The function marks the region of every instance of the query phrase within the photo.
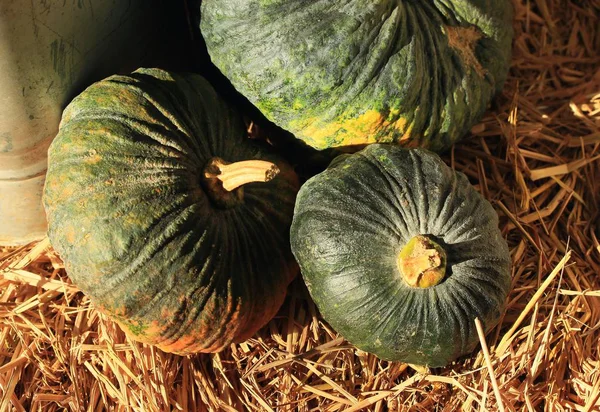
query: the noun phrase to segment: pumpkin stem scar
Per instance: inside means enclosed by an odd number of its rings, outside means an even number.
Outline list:
[[[448,45],[457,51],[466,65],[473,68],[477,74],[484,78],[486,72],[476,56],[474,51],[477,43],[482,37],[482,33],[475,27],[469,27],[465,28],[461,27],[445,26],[445,30],[448,40]]]
[[[401,275],[409,286],[421,288],[426,288],[437,285],[445,277],[446,263],[446,256],[445,252],[441,247],[426,236],[418,235],[414,237],[403,247],[398,256],[397,262]]]
[[[213,158],[205,170],[204,177],[210,179],[215,178],[220,180],[224,189],[228,191],[232,191],[243,185],[253,182],[267,182],[273,179],[279,172],[279,168],[274,164],[270,162],[259,160],[250,160],[237,162],[228,164],[221,159],[217,158]]]

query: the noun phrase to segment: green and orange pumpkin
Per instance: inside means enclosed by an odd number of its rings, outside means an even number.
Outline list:
[[[202,0],[200,25],[211,59],[238,91],[258,107],[267,118],[316,148],[342,147],[379,142],[393,142],[409,146],[423,146],[440,152],[465,135],[480,118],[494,95],[503,87],[510,61],[512,30],[512,3],[507,0],[462,0],[434,1],[392,0],[238,0],[234,1]]]
[[[245,340],[272,318],[284,300],[286,288],[298,271],[289,247],[289,233],[298,181],[292,168],[268,147],[247,138],[246,127],[239,113],[223,101],[203,77],[193,74],[175,74],[156,69],[141,69],[129,75],[116,75],[92,85],[72,101],[63,113],[59,133],[49,149],[49,165],[44,195],[51,243],[65,262],[67,272],[72,281],[88,295],[96,307],[117,321],[126,333],[136,340],[156,345],[163,350],[180,354],[219,351],[233,342]]]
[[[464,174],[452,170],[436,154],[421,148],[407,149],[394,145],[373,144],[358,153],[337,157],[328,169],[308,180],[299,190],[291,232],[291,245],[310,293],[325,320],[339,333],[359,348],[385,359],[435,367],[442,366],[473,350],[478,341],[475,318],[479,318],[488,331],[499,321],[511,283],[509,250],[498,226],[498,217],[491,204],[476,191]]]

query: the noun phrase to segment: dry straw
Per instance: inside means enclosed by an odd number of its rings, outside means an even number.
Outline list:
[[[248,341],[234,345],[220,354],[180,357],[129,341],[113,323],[101,316],[67,279],[63,266],[46,241],[20,248],[0,248],[0,411],[106,410],[321,411],[495,411],[600,411],[600,87],[600,0],[514,0],[516,15],[513,65],[503,94],[466,140],[444,158],[455,168],[463,172],[494,205],[500,217],[503,234],[509,242],[513,263],[512,288],[501,324],[481,339],[481,349],[444,368],[418,372],[406,364],[382,361],[353,347],[337,335],[320,317],[299,278],[290,286],[288,298],[277,317]]]

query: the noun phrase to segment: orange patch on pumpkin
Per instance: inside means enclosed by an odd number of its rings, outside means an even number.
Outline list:
[[[398,130],[406,136],[407,132],[410,136],[410,126],[407,131],[406,119],[400,118],[394,121],[390,121],[389,116],[385,116],[377,110],[370,109],[357,117],[355,117],[323,124],[317,117],[312,118],[302,123],[309,126],[300,127],[305,141],[312,146],[318,149],[324,149],[330,147],[337,147],[369,144],[380,142],[391,142],[391,136],[394,130]],[[383,130],[389,130],[390,141],[384,138],[377,137],[378,133]]]
[[[72,226],[67,226],[63,231],[65,237],[70,244],[75,244],[76,239],[76,235],[75,228]]]

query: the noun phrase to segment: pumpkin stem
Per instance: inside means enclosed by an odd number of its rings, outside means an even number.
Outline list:
[[[253,182],[267,182],[274,178],[280,171],[276,165],[270,162],[259,160],[251,160],[229,163],[218,157],[215,157],[209,160],[203,171],[201,179],[201,183],[205,190],[207,195],[215,206],[226,209],[235,207],[243,203],[244,194],[243,185]]]
[[[273,179],[279,172],[279,168],[273,163],[260,160],[250,160],[237,162],[228,164],[219,158],[213,158],[205,170],[204,174],[205,178],[211,179],[215,178],[219,180],[225,190],[232,191],[243,185],[253,182],[267,182]]]
[[[398,255],[398,266],[403,277],[407,284],[413,287],[426,288],[437,285],[445,277],[446,263],[446,255],[444,250],[436,243],[427,237],[422,235],[417,235],[410,240],[403,248]]]

